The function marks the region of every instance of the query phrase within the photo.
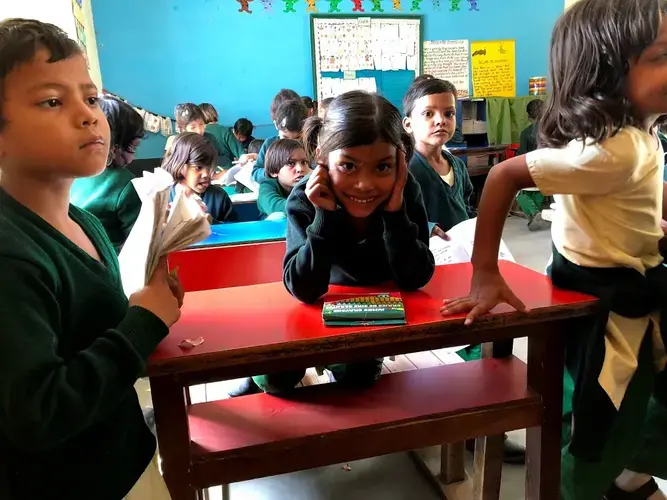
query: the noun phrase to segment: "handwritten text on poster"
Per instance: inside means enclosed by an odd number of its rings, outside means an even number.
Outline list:
[[[500,41],[472,42],[471,47],[472,73],[474,97],[516,97],[515,40],[502,40]]]
[[[470,77],[469,54],[469,40],[447,40],[445,41],[425,41],[423,45],[423,51],[424,73],[450,82],[455,85],[457,92],[459,98],[468,98],[470,93],[469,84]]]

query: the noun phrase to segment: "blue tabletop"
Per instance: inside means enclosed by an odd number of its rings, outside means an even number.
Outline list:
[[[194,244],[189,248],[195,248],[232,245],[248,243],[256,243],[266,241],[284,240],[286,236],[287,219],[269,220],[246,222],[218,224],[211,226],[212,230],[211,236],[202,242]]]

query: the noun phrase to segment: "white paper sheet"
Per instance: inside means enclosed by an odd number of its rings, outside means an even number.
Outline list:
[[[259,191],[259,184],[252,177],[252,172],[254,167],[255,161],[247,163],[236,173],[234,177],[236,181],[244,185],[253,192],[258,193]]]

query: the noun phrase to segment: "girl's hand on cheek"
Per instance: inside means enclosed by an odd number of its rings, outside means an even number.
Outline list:
[[[306,185],[305,191],[308,198],[314,206],[323,210],[332,211],[336,211],[336,200],[331,185],[331,180],[327,168],[320,165],[318,165],[310,177]]]
[[[395,184],[391,195],[384,209],[389,212],[396,212],[402,209],[403,203],[403,194],[405,186],[407,182],[407,174],[408,176],[405,154],[404,152],[399,150],[397,154],[397,175]]]

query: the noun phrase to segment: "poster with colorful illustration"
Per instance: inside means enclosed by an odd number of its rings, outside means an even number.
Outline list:
[[[486,41],[472,42],[470,48],[471,54],[473,90],[474,97],[516,97],[516,77],[515,40],[501,40],[499,41]]]

